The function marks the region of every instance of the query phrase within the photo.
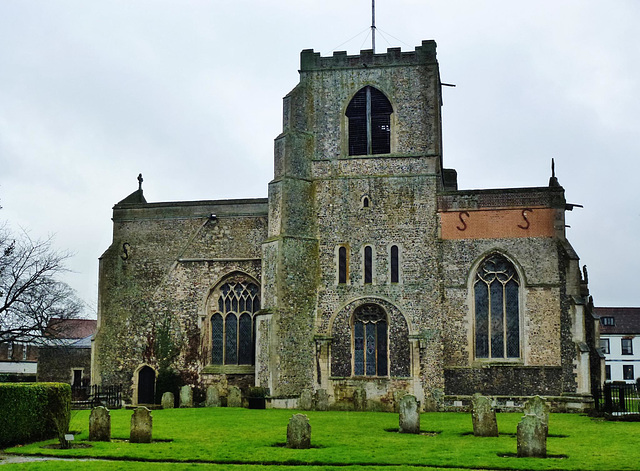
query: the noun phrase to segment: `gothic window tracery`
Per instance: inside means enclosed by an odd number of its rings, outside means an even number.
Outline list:
[[[475,322],[475,358],[508,359],[520,358],[520,319],[519,296],[519,280],[518,275],[513,264],[500,254],[492,254],[481,263],[477,270],[473,286]]]
[[[356,93],[346,109],[346,115],[348,119],[348,139],[349,155],[366,155],[390,153],[391,133],[391,115],[393,111],[392,105],[382,92],[371,86],[366,86]]]
[[[388,376],[388,327],[387,316],[384,310],[378,304],[365,304],[355,309],[353,317],[353,375],[358,376]]]
[[[212,365],[254,365],[254,346],[255,342],[254,321],[254,314],[260,310],[260,290],[258,285],[240,276],[236,276],[222,284],[215,294],[217,299],[209,304],[212,311],[210,319],[211,349],[210,357]]]

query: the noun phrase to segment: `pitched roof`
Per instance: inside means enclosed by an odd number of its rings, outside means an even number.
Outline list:
[[[97,321],[92,319],[60,319],[54,318],[47,330],[47,334],[53,338],[62,339],[82,339],[94,334],[97,326]]]
[[[614,325],[604,325],[601,321],[600,326],[600,334],[640,334],[640,308],[620,307],[594,307],[595,314],[601,318],[606,317],[614,317]]]

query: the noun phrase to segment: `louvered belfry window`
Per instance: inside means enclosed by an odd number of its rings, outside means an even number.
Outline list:
[[[255,313],[260,310],[260,290],[257,285],[248,281],[235,280],[224,283],[220,288],[218,292],[216,311],[211,317],[211,363],[215,365],[254,365],[255,324],[254,319]]]
[[[476,358],[488,358],[497,359],[516,358],[520,357],[519,281],[517,273],[513,264],[500,254],[492,254],[482,262],[477,271],[474,284],[475,330],[475,348]]]
[[[357,92],[349,104],[346,111],[349,122],[348,130],[349,134],[349,155],[365,155],[390,153],[391,129],[390,116],[393,111],[391,104],[385,95],[374,87],[367,86]]]

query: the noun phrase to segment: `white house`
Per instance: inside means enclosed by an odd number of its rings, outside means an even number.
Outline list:
[[[600,344],[605,356],[606,381],[624,381],[630,383],[635,382],[640,376],[640,308],[596,307],[593,312],[600,317]]]

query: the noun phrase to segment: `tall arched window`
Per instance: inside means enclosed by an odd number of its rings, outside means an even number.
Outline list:
[[[364,251],[364,284],[371,284],[373,276],[373,250],[371,246],[365,246]]]
[[[241,276],[237,276],[222,284],[214,295],[218,298],[210,303],[210,309],[212,313],[210,320],[211,328],[211,365],[254,365],[254,349],[255,335],[253,318],[256,312],[260,310],[260,290],[257,285]]]
[[[390,116],[393,111],[391,104],[385,95],[374,87],[366,86],[356,93],[347,107],[346,114],[348,118],[349,148],[349,155],[365,155],[390,153],[391,131],[391,123]]]
[[[475,358],[489,358],[500,359],[520,357],[520,333],[519,326],[520,322],[519,305],[519,281],[517,273],[513,264],[500,254],[492,254],[483,261],[478,268],[473,285],[474,295],[475,327]]]
[[[347,248],[344,246],[340,246],[338,249],[338,284],[346,284],[348,277],[348,259]]]
[[[384,310],[378,304],[364,304],[356,309],[353,316],[353,375],[358,376],[388,376],[388,347],[387,316]]]
[[[390,283],[399,283],[399,247],[396,245],[392,245],[390,249]]]

